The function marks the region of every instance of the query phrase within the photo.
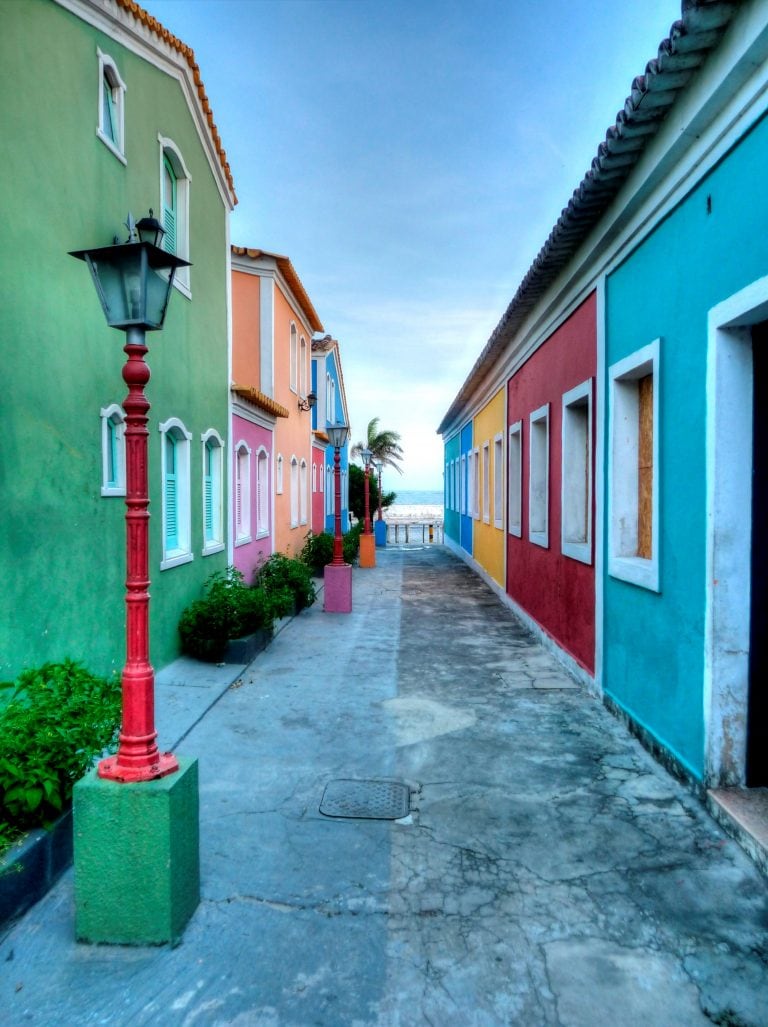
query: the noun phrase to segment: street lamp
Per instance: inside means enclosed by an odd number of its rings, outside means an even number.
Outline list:
[[[298,407],[299,411],[307,412],[314,408],[317,401],[317,397],[315,391],[310,391],[304,400],[300,399],[298,401]]]
[[[334,487],[335,491],[334,544],[332,561],[324,568],[324,611],[348,613],[352,608],[351,565],[345,563],[343,555],[343,543],[341,523],[341,510],[342,504],[341,489],[340,450],[347,442],[349,435],[349,427],[345,423],[326,427],[326,433],[330,443],[334,448]]]
[[[360,568],[371,568],[376,566],[375,553],[375,543],[371,528],[369,486],[370,465],[372,456],[372,450],[366,447],[360,452],[364,463],[364,528],[360,538]]]
[[[151,374],[144,358],[147,351],[145,333],[162,329],[176,270],[190,263],[161,248],[163,229],[151,212],[137,224],[129,213],[126,223],[129,238],[121,244],[70,252],[72,256],[84,261],[90,270],[108,325],[127,333],[124,349],[128,359],[121,373],[129,391],[123,405],[125,413],[126,481],[126,661],[122,676],[122,721],[117,754],[98,763],[98,776],[120,782],[150,781],[172,773],[180,767],[173,753],[159,753],[154,718],[154,672],[149,660],[148,478],[147,469],[148,412],[151,407],[143,392]]]

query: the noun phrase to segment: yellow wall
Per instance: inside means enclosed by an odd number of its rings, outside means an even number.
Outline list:
[[[506,416],[505,390],[503,386],[483,409],[475,415],[473,426],[473,449],[477,451],[479,492],[477,507],[479,515],[474,521],[473,532],[473,557],[495,581],[505,588],[505,539],[504,512],[506,446],[505,434]],[[500,509],[495,509],[494,473],[497,456],[494,439],[501,434],[501,469],[502,481]],[[488,504],[484,511],[484,482],[486,467],[484,459],[484,445],[488,443]],[[500,517],[500,526],[495,526],[495,516]]]

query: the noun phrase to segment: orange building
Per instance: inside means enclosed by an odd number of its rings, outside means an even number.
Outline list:
[[[255,249],[232,246],[232,289],[233,335],[232,373],[233,385],[253,388],[287,412],[287,416],[277,416],[274,425],[272,481],[274,498],[273,543],[275,551],[295,555],[300,550],[311,527],[311,418],[308,398],[311,390],[311,340],[313,334],[324,330],[316,312],[288,257]]]

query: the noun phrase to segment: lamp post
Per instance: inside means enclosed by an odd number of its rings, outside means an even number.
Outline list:
[[[378,478],[378,512],[376,521],[374,527],[375,543],[376,547],[385,547],[387,542],[387,525],[383,519],[382,506],[382,478],[383,460],[376,460],[374,463],[374,468]]]
[[[375,553],[375,541],[371,529],[369,483],[370,465],[372,454],[370,448],[365,448],[360,452],[364,463],[364,528],[360,538],[360,568],[371,568],[376,566]]]
[[[117,755],[102,760],[98,766],[98,776],[122,782],[153,780],[178,770],[178,762],[173,754],[158,752],[154,719],[154,672],[149,660],[148,482],[147,455],[149,403],[143,392],[151,374],[144,358],[147,351],[145,332],[162,330],[175,272],[190,263],[160,248],[164,230],[151,212],[136,224],[130,214],[126,223],[130,235],[125,243],[70,253],[85,262],[90,270],[108,325],[126,333],[124,351],[128,356],[122,375],[129,391],[124,403],[126,462],[126,660],[122,675],[122,721]]]
[[[334,488],[335,492],[334,539],[333,557],[331,563],[326,566],[324,572],[324,611],[346,613],[352,610],[351,565],[345,563],[343,555],[343,543],[341,521],[341,463],[340,450],[346,443],[349,436],[349,427],[344,423],[325,428],[329,440],[334,449]]]
[[[129,390],[124,402],[126,462],[126,659],[122,675],[122,718],[117,755],[102,760],[96,769],[77,782],[74,791],[75,933],[79,940],[100,943],[137,944],[176,943],[199,901],[199,837],[197,760],[178,761],[172,753],[158,751],[154,714],[154,671],[149,661],[148,462],[148,414],[150,405],[143,392],[151,374],[146,363],[146,332],[162,330],[176,270],[190,263],[162,249],[163,228],[151,212],[137,224],[128,214],[128,240],[108,246],[70,252],[88,265],[108,325],[126,333],[123,378]]]

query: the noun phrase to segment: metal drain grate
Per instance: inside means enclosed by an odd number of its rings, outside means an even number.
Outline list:
[[[361,780],[337,779],[327,784],[318,810],[325,816],[339,818],[348,818],[394,820],[407,816],[410,810],[410,793],[408,785],[401,782],[381,780]]]

